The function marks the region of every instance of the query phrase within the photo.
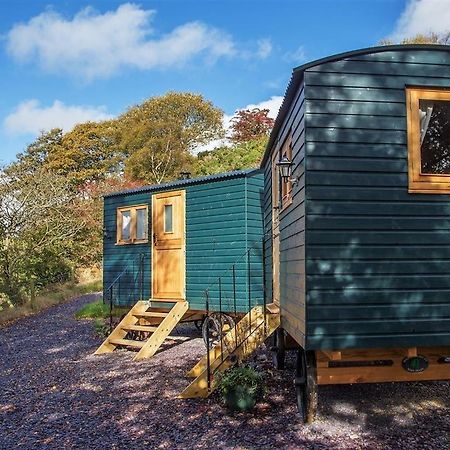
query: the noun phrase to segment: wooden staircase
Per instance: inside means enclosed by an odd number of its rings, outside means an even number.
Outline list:
[[[113,352],[117,347],[139,349],[133,360],[141,360],[153,356],[174,328],[180,321],[188,309],[188,302],[183,300],[157,300],[153,299],[148,301],[138,301],[116,327],[96,351],[96,355]],[[133,339],[133,334],[137,337],[144,337],[147,338],[143,340],[137,339]],[[164,307],[164,305],[172,305],[169,307]]]
[[[196,378],[191,383],[179,396],[181,398],[204,398],[209,396],[215,388],[213,377],[218,372],[222,372],[234,365],[241,362],[252,354],[280,325],[280,316],[278,310],[266,308],[266,313],[264,313],[264,306],[256,306],[245,316],[226,334],[218,344],[209,351],[209,361],[210,369],[208,374],[208,356],[206,354],[185,376]],[[208,387],[208,375],[212,378],[211,382]]]

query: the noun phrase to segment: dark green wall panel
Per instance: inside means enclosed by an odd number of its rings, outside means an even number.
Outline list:
[[[450,296],[450,195],[417,195],[408,193],[405,87],[409,85],[438,86],[450,88],[450,51],[408,50],[362,55],[309,68],[305,73],[306,161],[306,309],[307,347],[324,349],[434,345],[449,344]]]

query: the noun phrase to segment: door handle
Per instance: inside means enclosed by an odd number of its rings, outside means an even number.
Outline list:
[[[157,238],[157,234],[155,233],[153,233],[153,242],[156,247],[158,241]]]

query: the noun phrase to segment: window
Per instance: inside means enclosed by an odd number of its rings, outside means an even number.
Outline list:
[[[165,205],[164,206],[164,232],[167,233],[173,233],[173,208],[172,204],[167,204]]]
[[[136,206],[122,207],[117,209],[117,243],[122,244],[143,243],[148,241],[148,209],[146,205],[141,206]]]
[[[427,88],[407,88],[406,92],[407,104],[408,148],[409,182],[409,192],[416,193],[450,193],[450,90]]]
[[[290,180],[286,181],[280,176],[281,190],[281,209],[282,209],[288,206],[292,203],[292,181]],[[292,162],[292,139],[290,133],[281,149],[280,156],[280,161],[283,157],[287,157]]]

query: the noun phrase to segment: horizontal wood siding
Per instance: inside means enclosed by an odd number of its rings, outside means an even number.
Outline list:
[[[307,347],[314,349],[443,345],[449,345],[450,338],[450,196],[408,194],[408,184],[405,85],[450,87],[450,52],[414,50],[377,53],[324,64],[308,69],[305,74],[307,174],[306,178],[307,212]]]
[[[284,122],[276,141],[276,145],[272,152],[278,152],[290,133],[292,137],[292,159],[294,163],[293,176],[298,178],[298,183],[293,186],[292,197],[292,203],[280,212],[280,298],[281,320],[282,327],[302,346],[305,340],[305,181],[305,111],[304,90],[302,85],[299,89]],[[271,156],[265,164],[264,214],[265,234],[265,254],[266,288],[269,295],[272,291],[272,200],[271,195],[272,189]]]
[[[209,290],[210,309],[220,309],[219,299],[218,278],[221,277],[223,293],[222,300],[222,309],[232,311],[234,307],[233,300],[231,267],[236,261],[236,271],[237,303],[241,308],[246,304],[247,282],[247,266],[245,260],[246,242],[246,182],[244,177],[212,183],[195,185],[190,186],[186,193],[186,281],[187,297],[191,309],[205,309],[206,303],[205,290]]]
[[[263,271],[263,210],[264,178],[262,171],[254,175],[246,178],[246,204],[247,226],[247,246],[249,250],[250,275],[249,279],[250,283],[250,293],[251,305],[261,304],[264,300]]]
[[[148,236],[151,236],[151,212],[150,210],[151,198],[149,193],[139,193],[114,197],[106,197],[104,200],[104,229],[103,252],[103,281],[105,296],[105,301],[109,301],[107,289],[122,272],[127,271],[122,275],[120,283],[116,283],[114,289],[114,303],[117,305],[133,305],[139,298],[141,293],[140,290],[139,270],[141,258],[143,258],[143,281],[142,286],[143,290],[142,295],[144,299],[150,298],[150,270],[151,266],[150,255],[150,243],[122,245],[116,245],[116,211],[118,207],[137,205],[148,205],[149,218],[148,223],[149,225]]]
[[[272,179],[271,156],[266,161],[266,162],[263,168],[264,172],[264,186],[262,207],[264,232],[263,236],[264,250],[264,259],[265,291],[267,300],[271,303],[273,296],[273,274],[272,269],[273,265],[272,252],[272,204],[273,206],[272,197]]]

